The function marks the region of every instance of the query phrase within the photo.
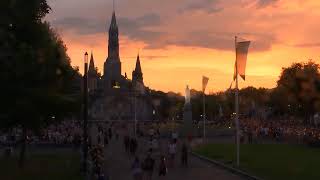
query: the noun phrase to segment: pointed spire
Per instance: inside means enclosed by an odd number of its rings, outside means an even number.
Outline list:
[[[115,0],[113,0],[113,10],[111,24],[110,23],[110,28],[117,28],[116,18],[115,11]]]
[[[91,54],[89,66],[89,72],[94,72],[95,70],[94,60],[92,51],[91,50]]]
[[[113,11],[112,16],[110,27],[110,29],[112,29],[116,28],[117,29],[118,28],[117,25],[115,11]]]
[[[142,73],[140,62],[139,52],[137,57],[135,71],[137,73]]]
[[[138,82],[143,84],[143,74],[141,68],[140,59],[139,52],[137,56],[137,57],[135,70],[132,73],[132,80],[135,85]]]

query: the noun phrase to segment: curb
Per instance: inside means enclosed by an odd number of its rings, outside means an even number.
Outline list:
[[[248,179],[255,180],[262,180],[261,178],[251,175],[245,172],[240,170],[241,169],[234,168],[230,166],[228,166],[218,161],[210,159],[206,157],[200,155],[196,153],[191,151],[190,153],[194,156],[200,159],[208,162],[220,167],[229,171],[234,174],[235,174],[239,175]]]

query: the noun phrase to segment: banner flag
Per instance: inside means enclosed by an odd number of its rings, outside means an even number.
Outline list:
[[[234,80],[236,77],[236,75],[239,74],[244,81],[245,79],[245,73],[246,65],[248,50],[250,45],[250,41],[245,41],[241,42],[237,42],[236,45],[236,58],[234,74]],[[236,73],[236,67],[237,69],[237,74]]]
[[[202,81],[202,89],[204,93],[205,91],[209,78],[205,76],[203,76]]]

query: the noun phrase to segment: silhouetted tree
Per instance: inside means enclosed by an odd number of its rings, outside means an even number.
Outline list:
[[[299,115],[304,117],[306,124],[309,119],[315,112],[319,110],[320,100],[320,95],[318,85],[320,81],[319,65],[311,61],[310,61],[306,63],[295,63],[287,68],[283,68],[281,75],[277,83],[277,86],[272,93],[271,100],[274,107],[280,114],[287,113],[294,115]]]
[[[73,111],[79,108],[79,97],[73,93],[72,86],[74,78],[78,73],[70,66],[70,60],[66,52],[66,48],[59,36],[51,29],[49,24],[42,20],[51,9],[45,0],[30,0],[26,1],[20,0],[3,0],[0,4],[3,11],[0,11],[1,22],[0,31],[0,81],[2,84],[0,89],[1,99],[0,109],[1,127],[9,128],[12,127],[22,127],[22,134],[20,158],[20,165],[23,166],[25,157],[27,134],[27,130],[37,130],[54,115],[56,120],[68,113]]]

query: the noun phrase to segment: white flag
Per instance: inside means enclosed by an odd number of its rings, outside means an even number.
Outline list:
[[[203,76],[202,81],[202,89],[204,93],[205,91],[209,78],[205,76]]]
[[[248,50],[250,45],[250,41],[244,41],[242,42],[237,42],[236,45],[236,59],[234,75],[234,80],[236,77],[236,76],[238,73],[245,81],[245,73],[246,65]],[[236,75],[236,69],[237,67],[237,73]]]

